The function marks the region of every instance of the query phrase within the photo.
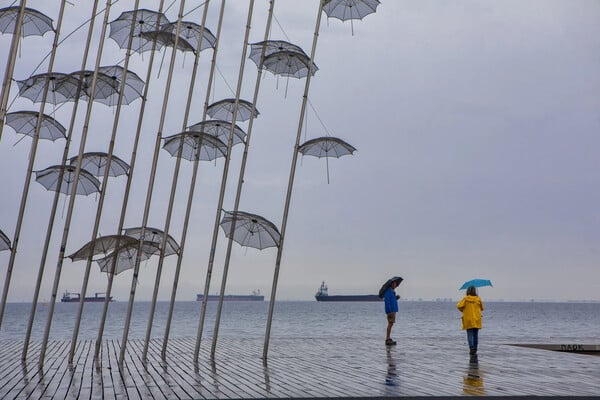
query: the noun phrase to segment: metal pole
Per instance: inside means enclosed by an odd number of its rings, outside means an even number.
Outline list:
[[[131,287],[127,313],[119,357],[119,367],[122,367],[125,355],[129,330],[133,308],[141,258],[143,247],[143,241],[146,229],[152,197],[152,195],[160,148],[160,143],[165,120],[173,72],[177,51],[177,47],[185,3],[185,0],[181,0],[178,16],[172,53],[163,102],[159,125],[156,138],[154,153],[146,199],[141,232],[140,233],[140,244],[138,248]]]
[[[96,239],[98,232],[109,179],[109,175],[114,149],[116,136],[119,122],[126,82],[133,38],[135,24],[132,23],[129,36],[127,50],[122,73],[112,132],[109,144],[106,163],[102,183],[102,187],[98,203],[95,221],[91,236],[92,240]],[[68,363],[72,364],[76,348],[81,319],[85,302],[85,298],[91,270],[92,256],[90,255],[87,260],[80,295],[80,299],[76,321],[74,326],[69,354]],[[139,6],[139,0],[135,0],[133,20],[137,20],[137,10]]]
[[[36,312],[37,305],[50,242],[61,192],[63,170],[61,170],[57,184],[57,189],[55,193],[50,217],[47,229],[46,237],[37,276],[36,286],[34,290],[34,295],[22,353],[22,360],[26,360],[29,345],[34,321]],[[61,165],[65,165],[67,159],[79,104],[79,98],[81,91],[81,83],[78,88],[72,112],[68,133],[67,133],[65,146],[62,157]],[[86,42],[82,63],[81,70],[85,69],[86,64],[93,32],[93,28],[98,4],[98,0],[95,0],[92,11],[92,17],[90,20],[90,26]]]
[[[244,66],[246,62],[246,51],[248,47],[248,38],[250,35],[250,25],[252,21],[252,9],[254,5],[254,1],[252,0],[248,11],[248,19],[246,23],[246,35],[244,38],[244,47],[242,51],[242,60],[240,64],[240,73],[238,81],[238,88],[235,97],[235,104],[233,110],[233,120],[231,123],[231,131],[229,135],[229,142],[227,148],[230,149],[233,143],[233,133],[235,129],[235,121],[237,114],[243,77]],[[225,294],[225,284],[227,281],[227,269],[224,269],[221,284],[221,291],[219,295],[219,302],[217,309],[216,321],[220,321],[223,308],[223,297]],[[213,336],[213,340],[210,349],[210,356],[214,358],[217,345],[217,337],[219,334],[219,325],[215,323],[215,327]],[[217,214],[218,218],[214,228],[215,230],[213,237],[216,239],[219,232],[219,223],[221,219],[221,209],[223,206],[222,201],[218,209]],[[227,179],[227,175],[224,175],[222,185],[222,195],[224,195],[225,187],[225,183]],[[256,108],[253,103],[252,108],[253,111],[250,115],[250,121],[254,120],[254,111]],[[231,228],[233,230],[235,227],[235,221]],[[215,248],[217,244],[216,240],[215,241],[213,248]],[[248,143],[246,142],[245,149],[247,149]],[[246,141],[249,140],[246,135]],[[211,264],[214,260],[210,260]],[[228,151],[231,155],[231,150]]]
[[[152,325],[154,321],[154,314],[158,297],[158,290],[160,286],[160,280],[162,273],[162,269],[165,258],[165,252],[167,245],[167,239],[169,236],[169,229],[171,225],[171,219],[173,212],[173,208],[181,164],[181,156],[183,151],[184,137],[182,134],[175,162],[175,168],[173,171],[173,177],[171,181],[171,193],[169,196],[169,204],[167,207],[167,214],[163,231],[163,238],[161,245],[154,284],[154,290],[152,294],[152,302],[150,308],[150,315],[148,318],[148,324],[146,328],[146,338],[144,342],[144,348],[142,352],[142,360],[146,362],[148,355],[148,348],[150,344],[150,336],[152,332]],[[196,73],[198,69],[198,62],[200,58],[200,52],[202,48],[202,41],[203,40],[209,1],[204,2],[204,13],[202,16],[202,22],[200,30],[200,38],[194,59],[194,65],[190,79],[187,102],[185,108],[182,131],[186,129],[196,82]],[[177,254],[177,258],[181,258],[181,247]],[[201,141],[198,148],[198,155],[202,146]]]
[[[132,180],[136,162],[137,152],[148,94],[152,75],[153,63],[156,47],[156,42],[153,43],[150,54],[144,88],[144,92],[142,96],[137,127],[135,135],[133,147],[129,165],[129,172],[124,193],[119,224],[117,230],[118,234],[122,231],[124,224]],[[96,340],[94,358],[96,362],[100,361],[99,355],[102,343],[103,334],[106,321],[114,277],[114,272],[117,261],[117,256],[112,260],[108,275],[108,279],[103,308],[103,312]],[[158,13],[162,13],[164,0],[161,0],[159,6]],[[119,241],[118,239],[115,248],[119,249]],[[157,21],[156,29],[160,28]]]
[[[322,10],[324,0],[319,0],[319,6],[312,47],[308,74],[306,80],[299,119],[296,140],[294,147],[287,192],[284,209],[280,234],[281,234],[276,261],[273,281],[270,299],[263,353],[263,359],[267,358],[270,336],[273,313],[282,255],[288,215],[291,199],[297,160],[299,143],[301,138],[302,130],[302,126],[304,118],[313,68],[320,25]]]
[[[151,312],[148,320],[147,329],[142,356],[142,360],[146,361],[151,334],[158,291],[164,260],[167,241],[169,234],[170,224],[177,186],[179,173],[181,162],[184,139],[183,134],[182,136],[173,174],[171,190],[164,229],[159,258],[152,301]],[[209,1],[205,1],[198,43],[196,50],[192,72],[190,80],[187,102],[184,114],[182,131],[186,130],[193,95],[195,86],[195,82],[205,29],[205,27],[208,11]],[[177,258],[181,258],[181,247],[176,254]],[[198,152],[202,146],[200,142]]]
[[[1,140],[4,124],[5,116],[7,111],[7,107],[10,91],[11,82],[13,75],[21,33],[22,26],[26,5],[26,0],[21,0],[18,17],[16,21],[11,44],[10,52],[7,58],[7,64],[3,81],[0,108],[0,140]],[[0,322],[1,324],[1,317]]]
[[[66,248],[76,195],[77,186],[81,169],[81,159],[84,152],[89,127],[95,92],[97,82],[98,70],[101,60],[109,14],[110,14],[111,0],[107,0],[105,11],[105,15],[97,53],[97,58],[92,81],[91,90],[88,101],[85,120],[83,127],[80,145],[78,155],[78,162],[76,168],[72,187],[69,202],[57,263],[48,313],[47,321],[44,333],[44,337],[41,345],[39,361],[39,367],[43,366],[48,339],[52,322],[58,289]]]
[[[219,299],[218,310],[215,323],[211,351],[211,357],[215,353],[221,317],[221,313],[227,278],[232,248],[236,220],[234,218],[231,225],[224,265],[224,269],[221,286],[221,290]],[[246,135],[246,140],[244,146],[244,151],[239,175],[236,195],[233,212],[236,213],[239,208],[245,170],[252,131],[254,119],[251,117]],[[252,105],[251,115],[254,115],[259,92],[266,46],[263,46],[259,63]],[[263,42],[268,40],[271,27],[274,5],[275,0],[271,0],[270,3]]]
[[[39,140],[39,133],[41,126],[44,111],[48,94],[50,82],[48,80],[43,91],[42,102],[40,106],[38,117],[30,150],[29,161],[22,194],[12,245],[2,296],[0,304],[0,328],[2,323],[6,303],[18,248],[19,241],[27,200],[30,183]],[[52,55],[49,62],[48,69],[48,75],[52,72],[60,33],[60,29],[64,12],[65,2],[66,1],[62,0],[52,49]]]
[[[234,105],[232,116],[230,135],[228,139],[227,152],[224,165],[219,198],[215,216],[215,220],[207,270],[207,280],[205,283],[205,289],[203,303],[198,331],[196,341],[194,357],[194,362],[197,362],[197,356],[199,352],[204,320],[205,320],[205,301],[208,295],[208,289],[210,285],[209,279],[212,274],[213,265],[218,237],[218,232],[228,173],[236,121],[239,105],[239,101],[243,79],[243,72],[245,63],[246,53],[254,3],[254,0],[250,0],[247,18],[246,29],[241,59]],[[254,114],[249,117],[254,119]]]
[[[176,266],[167,319],[161,354],[162,357],[165,358],[173,312],[177,289],[188,228],[195,186],[199,164],[199,157],[194,160],[192,176],[190,183],[190,187],[189,191],[182,235],[180,242],[180,252],[178,256]],[[202,122],[206,122],[207,111],[211,93],[212,84],[214,77],[214,73],[216,69],[216,62],[225,6],[225,0],[222,0],[216,34],[215,36],[216,40],[212,58],[210,71],[208,75],[208,81],[202,117]],[[206,303],[202,304],[205,308]]]

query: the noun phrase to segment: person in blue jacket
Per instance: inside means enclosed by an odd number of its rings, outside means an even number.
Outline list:
[[[387,323],[386,338],[385,343],[387,346],[391,345],[395,345],[398,343],[391,339],[391,331],[396,319],[396,314],[398,311],[398,300],[401,296],[396,295],[395,290],[398,286],[401,280],[393,280],[387,288],[384,293],[384,298],[385,312],[387,316]]]

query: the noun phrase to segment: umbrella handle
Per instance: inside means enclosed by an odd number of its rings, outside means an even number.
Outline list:
[[[329,157],[326,156],[326,158],[325,156],[326,160],[327,176],[327,181],[328,185],[330,183],[329,172],[329,162],[328,164]]]

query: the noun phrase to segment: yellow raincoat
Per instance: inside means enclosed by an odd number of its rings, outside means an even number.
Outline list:
[[[464,330],[474,328],[482,329],[482,312],[484,308],[483,304],[479,296],[473,296],[467,295],[457,303],[458,310],[462,312],[462,329]]]

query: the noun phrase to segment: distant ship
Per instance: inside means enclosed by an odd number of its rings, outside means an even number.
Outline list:
[[[377,294],[367,295],[328,295],[328,288],[323,281],[315,295],[316,301],[330,302],[334,301],[339,302],[369,302],[382,301],[383,299],[379,298]]]
[[[78,293],[64,292],[62,299],[61,297],[61,302],[67,302],[65,303],[76,302],[80,302],[80,297],[81,297],[80,293]],[[104,296],[99,296],[105,294],[103,293],[94,293],[96,294],[92,297],[85,297],[85,302],[104,302],[106,297]],[[113,301],[112,295],[109,301]]]
[[[260,290],[254,290],[251,294],[247,295],[224,295],[223,301],[264,301],[264,295],[260,294]],[[220,297],[218,294],[212,295],[209,294],[207,300],[210,301],[218,301]],[[197,298],[196,301],[202,301],[205,295],[201,294],[197,294]]]

